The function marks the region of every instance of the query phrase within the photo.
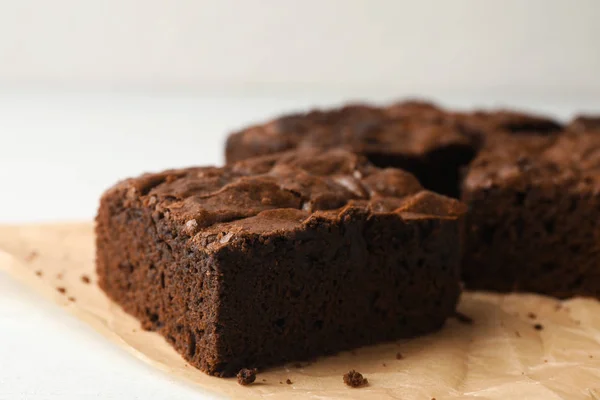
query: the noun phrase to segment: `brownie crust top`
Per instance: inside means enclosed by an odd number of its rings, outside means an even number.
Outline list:
[[[414,176],[401,170],[390,168],[382,169],[374,167],[363,157],[340,149],[330,150],[304,149],[274,156],[270,155],[246,160],[222,168],[206,167],[171,170],[160,173],[147,174],[120,182],[105,195],[122,190],[126,204],[133,201],[144,207],[153,208],[161,217],[176,221],[185,228],[190,236],[199,231],[216,230],[222,231],[235,225],[246,230],[263,233],[269,231],[296,227],[309,217],[316,214],[323,218],[336,218],[345,208],[357,208],[371,214],[392,213],[404,218],[458,218],[465,212],[464,206],[458,201],[424,190]]]
[[[232,153],[238,149],[244,149],[244,157],[261,154],[278,152],[294,148],[313,147],[329,149],[342,147],[361,154],[402,154],[406,156],[421,156],[449,146],[477,149],[487,136],[499,132],[518,134],[533,133],[543,135],[557,133],[563,128],[561,124],[551,118],[508,110],[464,112],[450,112],[431,103],[418,101],[403,101],[384,107],[376,107],[364,104],[352,104],[340,108],[325,110],[315,110],[305,113],[291,114],[270,121],[261,125],[256,125],[232,134],[228,139],[226,154],[229,161],[238,161],[241,155]]]
[[[499,135],[484,148],[470,166],[468,174],[463,184],[467,187],[491,187],[495,185],[505,186],[524,187],[533,184],[540,187],[568,187],[572,190],[600,193],[600,135],[565,132],[564,134],[545,137],[528,138],[512,137]],[[501,141],[503,145],[495,145],[495,141]]]

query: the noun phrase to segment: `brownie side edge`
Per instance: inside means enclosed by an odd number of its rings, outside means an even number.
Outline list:
[[[360,346],[433,332],[442,327],[446,318],[453,314],[460,294],[459,275],[460,255],[459,240],[460,218],[429,218],[419,214],[408,214],[403,218],[396,214],[370,214],[348,207],[335,217],[315,215],[307,220],[300,229],[268,235],[247,234],[231,238],[216,256],[223,278],[219,326],[218,352],[224,363],[218,367],[226,377],[245,366],[261,367],[326,355]]]
[[[191,364],[208,373],[214,373],[217,362],[215,329],[219,303],[218,296],[219,277],[214,271],[211,259],[204,253],[193,250],[188,245],[188,238],[179,235],[179,229],[165,220],[163,215],[148,204],[144,204],[121,185],[117,185],[103,196],[96,221],[96,260],[99,285],[104,292],[127,312],[139,319],[144,329],[158,332]]]

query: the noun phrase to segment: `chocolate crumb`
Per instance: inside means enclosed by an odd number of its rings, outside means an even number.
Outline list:
[[[364,386],[368,384],[368,382],[367,378],[364,378],[362,374],[354,370],[352,370],[347,373],[343,375],[343,380],[345,384],[353,388],[356,388]]]
[[[281,382],[280,380],[279,384],[283,384],[282,380]]]
[[[532,319],[536,319],[537,317],[535,313],[531,312],[529,312],[528,315],[529,318]]]
[[[81,281],[84,283],[89,284],[91,280],[90,280],[89,276],[85,275],[82,275],[81,277]]]
[[[238,383],[243,386],[251,384],[255,381],[256,377],[257,370],[255,369],[251,369],[243,368],[238,372],[237,377]]]
[[[57,287],[56,290],[62,294],[65,294],[66,293],[66,289],[63,287]]]
[[[473,324],[473,319],[470,317],[457,311],[456,311],[454,315],[454,316],[459,322],[464,324],[471,325]]]
[[[74,297],[68,297],[68,301],[73,302],[77,301],[76,300],[76,298]]]
[[[37,258],[39,254],[38,253],[37,251],[33,250],[25,257],[25,261],[27,262],[31,262]]]
[[[432,400],[436,400],[435,396],[434,398],[430,399]]]
[[[35,273],[38,277],[41,277],[43,274],[44,273],[40,270],[36,270]]]
[[[262,382],[266,382],[266,379],[262,379]]]
[[[399,360],[400,360],[404,358],[402,354],[398,352],[396,355],[396,359]]]
[[[543,325],[539,324],[535,324],[534,327],[535,330],[541,331],[543,329]]]
[[[382,366],[384,367],[388,366],[384,363],[382,363]]]
[[[286,384],[292,384],[293,382],[289,379],[287,379],[286,382]]]

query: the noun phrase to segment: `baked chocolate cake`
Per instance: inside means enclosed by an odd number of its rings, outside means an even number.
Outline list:
[[[600,296],[600,228],[596,222],[599,205],[597,160],[600,120],[597,116],[578,116],[566,128],[551,118],[506,110],[465,112],[449,112],[429,103],[417,102],[402,102],[388,107],[350,106],[329,111],[316,111],[284,117],[232,134],[227,143],[227,160],[232,161],[294,147],[345,148],[365,156],[380,167],[399,166],[415,174],[426,188],[460,198],[468,205],[465,245],[464,278],[467,288],[501,291],[524,290],[564,297],[576,295]],[[277,143],[271,148],[265,143]]]
[[[436,331],[453,312],[459,296],[460,221],[465,209],[461,202],[424,190],[412,175],[397,169],[377,169],[360,156],[344,151],[298,150],[281,155],[260,157],[221,168],[190,168],[145,175],[120,182],[103,195],[97,219],[97,269],[100,287],[128,312],[140,319],[144,328],[160,332],[189,363],[212,375],[232,376],[242,368],[260,367],[309,358],[367,344]]]
[[[497,137],[498,142],[481,151],[470,167],[463,184],[462,197],[469,207],[464,255],[463,276],[467,288],[506,291],[529,291],[547,294],[562,298],[580,295],[600,297],[600,153],[600,135],[563,134],[559,136],[540,138]]]

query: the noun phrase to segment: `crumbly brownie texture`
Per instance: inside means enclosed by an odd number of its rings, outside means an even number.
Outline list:
[[[317,111],[285,117],[231,135],[227,144],[227,159],[233,160],[293,147],[344,147],[366,156],[378,166],[400,166],[415,174],[424,186],[435,191],[461,198],[469,207],[465,244],[464,279],[468,288],[502,291],[524,290],[564,297],[583,295],[600,296],[600,230],[595,223],[599,209],[597,174],[598,142],[600,135],[600,116],[580,115],[565,127],[550,118],[511,111],[448,112],[428,103],[411,101],[380,108],[356,105],[329,111]],[[265,147],[265,142],[277,144],[274,148]]]
[[[483,150],[471,165],[463,185],[463,198],[469,207],[463,277],[468,288],[507,291],[529,291],[543,293],[563,298],[578,295],[600,296],[600,163],[600,135],[567,133],[559,136],[532,139],[502,138],[502,143]]]
[[[368,384],[368,379],[364,378],[362,374],[354,370],[350,370],[349,372],[344,374],[343,376],[343,380],[345,384],[353,388],[356,388],[364,386]]]
[[[121,182],[103,194],[97,220],[97,269],[100,287],[125,310],[140,319],[144,328],[160,332],[189,363],[213,375],[233,376],[242,368],[259,367],[317,356],[372,343],[431,332],[441,327],[445,319],[453,314],[459,294],[459,233],[464,206],[458,201],[423,190],[413,176],[398,169],[377,169],[359,156],[340,150],[324,152],[306,150],[275,156],[261,157],[221,168],[192,168],[145,175]]]
[[[242,368],[237,374],[237,379],[239,384],[245,386],[251,384],[256,381],[256,377],[257,369],[252,369]]]

